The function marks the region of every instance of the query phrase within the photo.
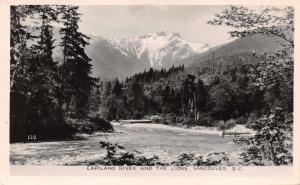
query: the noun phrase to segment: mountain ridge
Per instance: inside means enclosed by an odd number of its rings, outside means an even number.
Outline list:
[[[197,60],[197,65],[211,60],[212,58],[219,59],[223,57],[237,55],[254,52],[258,53],[274,51],[282,48],[282,45],[279,40],[274,37],[266,36],[258,34],[234,40],[217,46],[211,47],[206,44],[188,42],[184,40],[178,32],[175,32],[168,34],[162,31],[155,33],[148,33],[134,37],[122,38],[124,37],[110,39],[101,36],[89,35],[90,39],[90,43],[86,48],[86,53],[92,60],[92,76],[101,78],[102,79],[114,79],[116,78],[123,79],[136,73],[141,72],[150,68],[168,68],[172,66],[184,65],[186,68],[194,66],[196,56]],[[61,48],[54,51],[54,58],[59,61],[59,59]]]
[[[226,43],[213,47],[202,53],[198,55],[196,55],[196,59],[198,64],[206,61],[212,60],[213,57],[215,60],[230,56],[238,56],[247,53],[249,54],[254,53],[261,54],[265,52],[271,52],[276,51],[283,48],[283,46],[280,39],[260,34],[256,34],[247,37],[241,38],[236,39],[230,42]],[[176,66],[184,64],[187,67],[192,67],[190,66],[194,65],[195,60],[195,56],[192,56],[173,64]]]
[[[199,54],[209,48],[208,44],[193,43],[185,41],[180,35],[179,33],[175,32],[168,34],[162,31],[155,33],[148,33],[140,36],[128,38],[120,38],[108,39],[101,36],[96,36],[92,35],[90,44],[87,48],[87,52],[93,60],[94,67],[93,74],[98,75],[103,74],[113,79],[114,75],[111,73],[107,74],[105,65],[114,68],[119,68],[119,72],[115,74],[116,77],[123,78],[151,67],[158,68],[166,67],[195,54]],[[104,66],[104,70],[100,68]],[[127,68],[131,65],[130,69]]]

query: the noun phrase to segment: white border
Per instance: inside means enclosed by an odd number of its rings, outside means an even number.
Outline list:
[[[0,0],[0,54],[1,58],[0,77],[0,147],[0,185],[13,184],[72,184],[152,184],[232,184],[300,184],[299,145],[299,110],[297,94],[299,94],[299,89],[298,74],[300,58],[297,51],[299,40],[298,24],[299,12],[299,3],[291,0],[279,0],[275,1],[267,0],[251,0],[246,1],[230,0],[225,1],[217,0],[204,1],[188,0],[167,0],[163,1],[159,0],[142,0],[144,1],[130,0],[111,1],[81,0],[41,0],[37,1],[29,0],[25,1],[15,0]],[[141,174],[137,172],[111,172],[105,173],[97,171],[89,172],[83,167],[32,167],[28,166],[24,167],[15,167],[25,171],[28,174],[33,172],[44,177],[30,176],[31,177],[19,176],[11,176],[10,172],[9,157],[9,76],[9,6],[14,4],[53,4],[102,5],[154,4],[161,5],[226,5],[230,4],[247,5],[289,5],[294,6],[296,10],[295,25],[295,72],[294,99],[295,103],[294,128],[294,165],[291,167],[243,167],[242,173],[230,172],[217,173],[212,171],[208,172],[195,173],[186,175],[182,172],[159,172],[152,174]],[[46,177],[52,174],[58,177]]]

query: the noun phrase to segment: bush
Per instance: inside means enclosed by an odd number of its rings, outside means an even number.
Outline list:
[[[268,115],[265,115],[255,121],[251,126],[253,129],[257,130],[257,134],[247,139],[243,142],[244,147],[244,151],[242,155],[245,165],[287,165],[292,164],[293,160],[292,150],[293,142],[293,118],[290,113],[286,118],[282,109],[276,106]]]
[[[214,126],[214,120],[208,115],[210,114],[200,114],[199,119],[197,121],[199,126],[205,126],[210,127]]]
[[[105,158],[96,162],[93,162],[93,164],[110,165],[124,165],[131,166],[129,165],[142,166],[166,165],[183,166],[221,166],[225,165],[226,166],[231,165],[229,158],[227,153],[223,152],[213,152],[208,154],[204,156],[193,154],[192,153],[188,154],[184,153],[178,156],[177,160],[173,161],[169,163],[163,162],[158,156],[148,157],[143,156],[142,154],[138,155],[134,153],[127,152],[125,148],[122,145],[109,143],[110,142],[106,142],[100,141],[101,148],[106,148],[107,153]]]
[[[178,117],[176,114],[172,113],[171,114],[167,114],[159,116],[151,116],[150,120],[151,119],[154,122],[158,124],[162,124],[174,126],[186,126],[189,122],[190,124],[190,119],[188,118],[182,117]]]
[[[94,118],[89,118],[90,122],[92,122],[95,126],[95,131],[99,131],[110,132],[114,130],[114,129],[111,123],[101,118],[97,117],[92,117]]]
[[[107,121],[101,118],[96,117],[85,119],[79,119],[67,118],[65,122],[75,130],[75,133],[86,134],[91,134],[98,131],[105,132],[111,132],[114,130],[113,127],[110,122]]]
[[[109,143],[110,142],[105,142],[101,141],[100,144],[101,148],[105,148],[107,152],[106,157],[102,160],[96,162],[97,164],[106,165],[113,165],[111,166],[120,165],[125,165],[129,166],[133,165],[138,166],[149,166],[162,165],[166,165],[156,156],[151,157],[147,157],[140,155],[136,155],[135,153],[131,153],[127,151],[126,150],[122,145]]]
[[[247,117],[241,116],[242,117],[238,117],[236,120],[236,124],[243,125],[245,125],[247,120]]]

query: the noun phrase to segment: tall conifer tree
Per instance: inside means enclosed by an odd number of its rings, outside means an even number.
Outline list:
[[[70,6],[61,6],[60,10],[62,15],[61,20],[63,26],[60,30],[60,34],[62,35],[62,40],[60,44],[63,48],[63,64],[61,65],[62,87],[61,86],[63,102],[66,104],[66,109],[68,112],[75,113],[76,116],[80,117],[84,117],[87,113],[88,98],[90,94],[91,88],[95,83],[96,79],[92,78],[89,76],[91,69],[90,58],[86,54],[84,50],[85,46],[89,44],[88,41],[90,38],[80,32],[79,31],[80,12],[78,14],[78,6]]]

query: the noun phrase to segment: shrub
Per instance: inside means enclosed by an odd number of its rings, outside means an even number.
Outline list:
[[[293,130],[292,127],[293,123],[293,119],[291,113],[286,119],[282,108],[277,107],[270,111],[270,115],[265,115],[255,121],[251,126],[253,129],[257,130],[257,134],[247,139],[243,142],[244,146],[244,152],[242,153],[242,157],[245,164],[246,165],[287,165],[292,164],[293,160],[292,151]]]
[[[95,127],[95,130],[100,131],[112,131],[114,130],[112,124],[109,122],[101,118],[97,117],[92,117],[94,118],[89,118],[90,122],[94,123]]]
[[[124,165],[131,166],[129,165],[142,166],[149,166],[162,165],[166,165],[156,156],[150,157],[146,157],[141,155],[137,155],[133,153],[131,153],[125,150],[125,149],[122,145],[109,143],[110,142],[106,142],[100,141],[101,148],[105,148],[107,152],[106,157],[102,160],[97,162],[102,165]]]
[[[197,121],[199,126],[205,126],[210,127],[214,126],[213,124],[214,120],[208,115],[210,114],[200,114],[199,119]]]
[[[107,153],[105,158],[96,162],[92,162],[92,164],[111,165],[124,165],[131,166],[129,165],[142,166],[166,165],[183,166],[214,166],[231,165],[229,158],[227,153],[223,152],[213,152],[208,154],[204,156],[198,155],[191,153],[184,153],[178,156],[177,160],[173,161],[169,163],[164,162],[157,156],[150,157],[146,157],[141,154],[137,155],[138,154],[128,152],[122,145],[109,143],[110,142],[106,142],[100,141],[101,148],[106,148]]]
[[[246,124],[247,118],[248,117],[240,116],[242,117],[238,117],[236,120],[236,124],[242,125]]]

